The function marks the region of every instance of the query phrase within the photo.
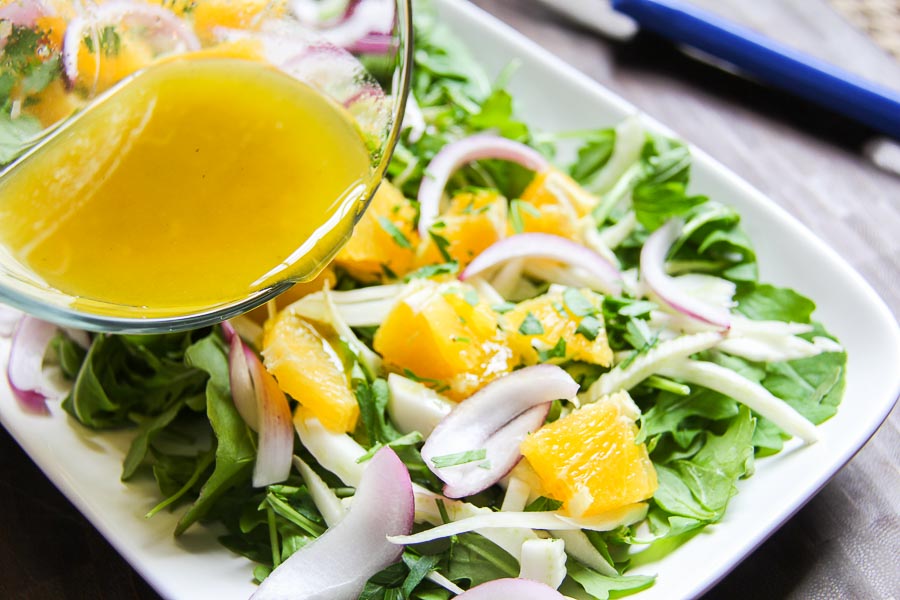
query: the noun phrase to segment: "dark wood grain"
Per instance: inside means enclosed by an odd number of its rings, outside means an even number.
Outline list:
[[[616,92],[702,148],[775,200],[841,253],[874,286],[897,315],[900,308],[900,180],[878,170],[862,155],[862,146],[872,138],[872,132],[845,119],[685,57],[658,37],[642,34],[628,43],[609,41],[556,15],[532,0],[476,0],[479,5]],[[707,595],[706,600],[757,598],[830,598],[883,599],[900,597],[900,474],[900,412],[896,408],[872,440],[815,498]],[[43,476],[5,431],[0,428],[0,598],[47,599],[156,599],[157,595]],[[703,0],[706,5],[794,45],[900,90],[900,68],[861,35],[845,24],[820,0]]]

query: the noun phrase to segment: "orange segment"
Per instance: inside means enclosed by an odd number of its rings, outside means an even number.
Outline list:
[[[212,39],[214,28],[219,27],[235,29],[256,29],[265,18],[277,18],[283,13],[286,7],[286,2],[282,1],[260,0],[197,0],[186,4],[192,6],[189,12],[193,19],[195,29],[200,37],[207,40]]]
[[[537,174],[522,194],[518,206],[514,205],[514,219],[510,226],[511,232],[540,232],[558,235],[572,239],[578,239],[578,219],[589,213],[599,200],[583,189],[570,177],[553,167]]]
[[[324,269],[317,277],[309,281],[297,283],[282,294],[276,297],[275,302],[276,308],[279,312],[286,307],[307,295],[322,290],[327,282],[330,288],[333,288],[337,280],[334,272],[330,266]],[[269,309],[267,303],[247,313],[246,315],[258,323],[262,324],[269,318]]]
[[[479,190],[457,193],[451,200],[449,208],[431,227],[429,239],[422,240],[417,261],[419,265],[435,264],[445,262],[449,259],[457,261],[462,269],[485,249],[503,237],[506,229],[507,209],[507,200],[494,190]],[[443,253],[438,244],[442,244],[445,248]]]
[[[82,42],[78,51],[78,79],[75,85],[80,89],[93,90],[95,94],[102,92],[129,75],[151,64],[155,58],[149,45],[138,37],[111,27],[99,29],[95,35],[86,37],[91,43]],[[100,47],[93,47],[96,43]]]
[[[522,359],[525,364],[530,365],[540,362],[560,363],[569,360],[576,360],[604,366],[610,366],[613,355],[608,343],[600,309],[601,297],[589,290],[576,290],[571,288],[563,292],[551,292],[535,298],[521,302],[503,316],[511,347]]]
[[[645,445],[634,443],[639,428],[634,423],[641,413],[628,394],[623,391],[602,398],[594,404],[585,406],[550,424],[546,425],[523,441],[521,451],[540,478],[544,490],[553,498],[564,502],[564,509],[574,516],[589,516],[598,514],[650,498],[657,489],[657,477]]]
[[[312,413],[329,429],[340,432],[348,432],[354,430],[359,414],[359,409],[354,395],[350,390],[341,360],[325,338],[310,324],[287,309],[266,325],[263,346],[264,365],[278,382],[279,387]]]
[[[375,335],[374,348],[383,358],[388,368],[402,374],[412,374],[455,400],[466,398],[488,382],[512,369],[514,358],[502,332],[498,328],[495,314],[470,286],[459,283],[439,283],[423,280],[418,286],[397,302]]]
[[[415,256],[415,248],[418,243],[418,235],[414,226],[416,210],[411,201],[405,198],[401,192],[387,181],[383,181],[374,196],[370,205],[356,226],[350,240],[335,258],[335,264],[342,267],[353,277],[364,282],[373,282],[381,280],[388,272],[398,276],[404,275],[412,269]]]

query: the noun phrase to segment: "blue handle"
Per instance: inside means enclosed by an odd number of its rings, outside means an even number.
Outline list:
[[[687,5],[677,0],[612,0],[613,7],[637,21],[641,27],[651,30],[673,41],[690,46],[719,58],[772,85],[854,119],[900,141],[900,94],[815,58],[789,48],[757,33],[729,22],[717,16]]]

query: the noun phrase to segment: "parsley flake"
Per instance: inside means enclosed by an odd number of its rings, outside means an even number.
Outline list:
[[[397,228],[395,224],[385,217],[381,216],[377,216],[378,222],[382,229],[390,235],[395,243],[402,248],[411,250],[412,246],[408,238]]]
[[[435,468],[443,468],[461,465],[486,459],[486,449],[482,448],[483,449],[471,450],[434,457],[430,460]]]
[[[526,335],[540,335],[545,332],[542,323],[529,311],[519,328],[519,333]]]
[[[584,297],[581,292],[573,288],[567,288],[563,293],[563,300],[568,310],[575,316],[584,317],[597,314],[598,310],[589,300]]]
[[[597,337],[602,326],[602,324],[600,320],[593,316],[585,316],[580,322],[575,332],[577,334],[581,335],[590,341],[594,341]]]

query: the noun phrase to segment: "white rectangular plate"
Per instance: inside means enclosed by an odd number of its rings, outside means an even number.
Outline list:
[[[658,562],[640,567],[639,572],[658,574],[657,584],[635,597],[641,600],[689,598],[700,594],[730,570],[805,503],[864,444],[889,412],[900,390],[900,334],[896,320],[874,291],[834,252],[789,215],[709,157],[694,149],[692,190],[733,205],[742,213],[746,230],[756,243],[763,279],[794,288],[818,301],[817,318],[839,337],[850,355],[845,399],[837,415],[821,427],[822,441],[805,449],[792,442],[780,455],[758,461],[756,475],[742,483],[722,522],[710,528]],[[220,600],[248,598],[253,591],[251,563],[219,546],[212,532],[197,527],[176,541],[172,534],[178,515],[164,512],[147,521],[143,516],[158,500],[151,478],[124,485],[119,480],[122,460],[131,437],[129,433],[94,433],[76,425],[55,405],[50,418],[21,413],[4,382],[0,390],[0,420],[42,470],[162,596],[174,599],[216,598]],[[475,49],[479,60],[494,74],[514,58],[522,63],[511,86],[525,120],[546,131],[612,126],[636,109],[478,9],[458,0],[437,1],[442,19]],[[659,124],[645,118],[648,129],[670,133]]]

